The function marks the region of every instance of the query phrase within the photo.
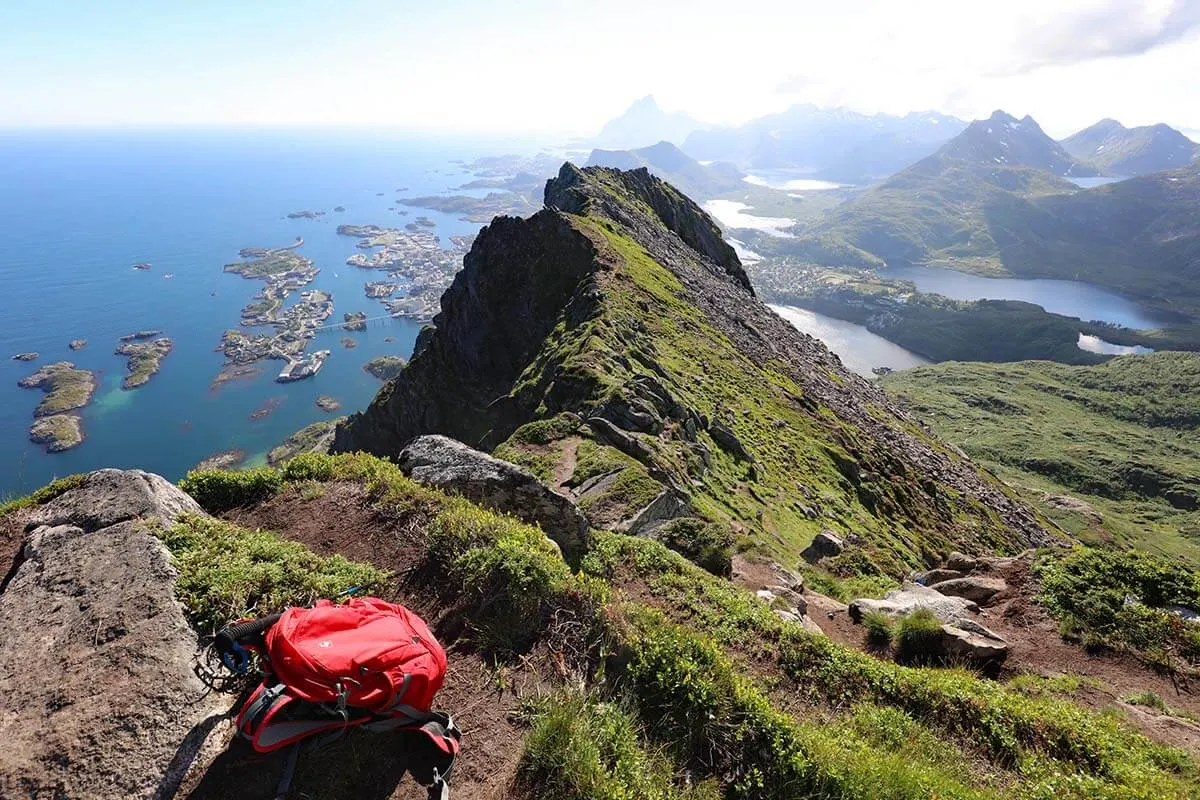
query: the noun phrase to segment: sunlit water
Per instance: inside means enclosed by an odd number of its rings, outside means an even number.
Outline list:
[[[1080,349],[1089,352],[1108,355],[1140,355],[1154,352],[1153,349],[1138,345],[1120,345],[1108,342],[1096,336],[1080,333],[1077,344]]]
[[[724,228],[745,228],[763,231],[782,238],[794,236],[787,230],[796,224],[795,220],[784,218],[757,216],[744,212],[751,207],[743,202],[728,200],[711,200],[703,204],[704,210],[714,217]]]
[[[830,317],[805,309],[790,306],[770,305],[772,309],[799,330],[822,341],[830,350],[838,355],[847,368],[859,374],[870,377],[874,368],[883,367],[898,370],[929,363],[926,359],[867,330],[864,326]]]

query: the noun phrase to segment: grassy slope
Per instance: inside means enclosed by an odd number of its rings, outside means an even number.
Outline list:
[[[1110,716],[1092,714],[1065,700],[1009,689],[962,671],[899,667],[850,650],[780,620],[747,592],[710,575],[651,541],[602,532],[576,575],[554,556],[539,531],[408,481],[389,463],[362,455],[302,456],[279,471],[192,473],[183,484],[212,509],[268,496],[290,482],[355,481],[366,485],[372,504],[406,516],[426,538],[426,567],[454,579],[438,581],[452,596],[443,598],[464,614],[465,645],[488,648],[503,662],[549,634],[559,653],[570,653],[578,679],[526,703],[524,718],[531,726],[518,771],[519,797],[585,800],[715,798],[826,798],[830,800],[917,800],[921,798],[1186,798],[1197,790],[1197,767],[1179,751],[1152,744]],[[225,572],[207,598],[189,553],[211,539],[240,536],[222,524],[188,522],[164,536],[181,557],[190,607],[224,607]],[[300,588],[349,579],[348,568],[373,577],[366,567],[319,560],[305,562]],[[304,558],[293,549],[260,533],[243,534],[269,564]],[[251,563],[256,573],[277,581],[289,576]],[[260,595],[287,587],[279,583],[251,588]],[[526,622],[513,638],[513,619]],[[652,609],[638,598],[654,596]]]
[[[698,437],[712,455],[708,468],[680,438],[637,435],[654,452],[658,466],[679,476],[692,493],[697,510],[710,520],[730,525],[745,534],[740,546],[754,548],[792,564],[818,531],[831,527],[860,535],[874,569],[895,577],[924,561],[928,552],[963,547],[1011,549],[1007,528],[986,514],[972,513],[956,503],[952,528],[959,545],[947,538],[950,529],[925,516],[920,506],[909,500],[903,480],[883,480],[855,491],[837,464],[852,460],[845,448],[856,447],[860,432],[825,409],[812,414],[798,408],[792,399],[805,394],[777,363],[758,364],[743,354],[692,305],[678,279],[603,217],[573,217],[573,224],[596,241],[604,259],[614,267],[602,274],[605,307],[599,317],[569,331],[564,323],[548,337],[546,349],[532,362],[514,393],[544,391],[547,381],[570,381],[578,392],[587,393],[594,408],[618,393],[638,373],[662,379],[681,404],[727,424],[760,461],[757,466],[733,458],[702,431]],[[520,429],[496,451],[505,458],[523,463],[546,479],[562,457],[562,433],[531,446]],[[536,411],[550,417],[552,409],[544,405]]]
[[[1200,422],[1200,354],[1161,353],[1152,355],[1119,358],[1095,367],[1072,367],[1044,362],[997,365],[950,363],[901,372],[883,379],[884,387],[903,400],[945,438],[962,446],[971,456],[989,465],[1066,529],[1086,540],[1116,542],[1200,561],[1200,443],[1195,435]],[[1086,500],[1104,518],[1099,522],[1084,513],[1052,507],[1042,500],[1045,493],[1067,493]]]

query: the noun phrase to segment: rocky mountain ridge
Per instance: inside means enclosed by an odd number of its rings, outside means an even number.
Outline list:
[[[430,330],[422,335],[408,368],[385,386],[370,407],[338,427],[334,451],[362,450],[394,458],[413,437],[441,433],[529,466],[555,489],[574,497],[597,525],[631,525],[693,517],[730,527],[750,545],[778,553],[798,553],[822,528],[857,532],[864,557],[890,574],[925,562],[927,554],[982,540],[1004,551],[1056,539],[1027,508],[1012,500],[998,482],[931,438],[868,382],[852,374],[822,344],[800,333],[756,300],[737,256],[709,217],[675,189],[641,169],[627,172],[567,165],[546,185],[546,209],[527,219],[498,218],[480,233]]]

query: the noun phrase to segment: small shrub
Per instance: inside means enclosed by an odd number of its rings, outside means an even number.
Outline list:
[[[184,516],[173,527],[155,530],[174,556],[179,573],[175,591],[196,628],[202,632],[212,632],[234,619],[247,615],[264,616],[294,605],[309,605],[318,599],[332,597],[355,586],[370,588],[382,583],[388,575],[372,566],[351,562],[339,555],[320,557],[301,544],[284,540],[266,531],[250,531],[219,520],[196,516]]]
[[[862,622],[865,632],[865,641],[869,647],[882,650],[887,648],[891,645],[893,636],[892,621],[887,615],[879,611],[869,611],[863,615]]]
[[[191,470],[180,483],[180,488],[195,499],[203,508],[211,513],[217,513],[263,501],[272,496],[282,488],[284,480],[281,472],[268,467],[236,471],[214,470]]]
[[[930,609],[918,608],[900,617],[895,624],[893,637],[895,642],[897,656],[900,661],[907,663],[929,663],[939,654],[942,634],[942,623]]]
[[[1164,699],[1155,692],[1147,690],[1132,694],[1125,698],[1126,702],[1134,705],[1138,705],[1154,709],[1163,714],[1171,713]]]
[[[580,425],[578,418],[566,415],[559,415],[548,419],[536,420],[521,426],[510,436],[509,441],[515,443],[533,445],[546,445],[576,433],[579,429]]]
[[[713,574],[727,578],[732,572],[731,556],[734,536],[730,527],[693,517],[670,520],[656,531],[656,537],[667,546]]]
[[[332,479],[334,470],[334,461],[324,454],[308,453],[301,453],[288,460],[283,468],[283,477],[288,481],[301,481],[305,480],[328,481]]]
[[[1090,648],[1115,647],[1129,649],[1155,664],[1169,667],[1176,657],[1193,666],[1200,666],[1200,639],[1177,617],[1161,608],[1168,605],[1200,607],[1200,574],[1179,563],[1149,553],[1080,547],[1064,555],[1045,558],[1035,565],[1035,574],[1043,581],[1039,601],[1060,623],[1060,631],[1066,639],[1081,640]]]

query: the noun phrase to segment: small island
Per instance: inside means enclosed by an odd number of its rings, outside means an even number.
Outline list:
[[[388,270],[390,280],[364,283],[367,296],[381,301],[393,316],[413,318],[419,321],[428,321],[439,311],[440,297],[462,265],[463,257],[473,242],[473,237],[451,236],[452,247],[444,250],[437,236],[416,223],[411,223],[406,230],[370,225],[341,225],[336,229],[339,235],[358,237],[356,249],[374,252],[355,254],[347,258],[346,264],[360,268]],[[407,287],[406,296],[398,301],[391,298],[403,287]]]
[[[228,449],[212,454],[195,465],[194,470],[229,470],[237,467],[244,463],[247,457],[246,451],[239,449]]]
[[[286,215],[288,219],[315,219],[321,216],[324,216],[326,212],[320,211],[303,210],[302,211],[291,212]]]
[[[25,352],[16,354],[11,357],[11,360],[23,362],[29,362],[37,359],[40,354],[34,350],[30,352]]]
[[[366,312],[351,312],[343,314],[343,328],[347,331],[365,331],[367,326],[366,323]]]
[[[362,369],[377,378],[385,381],[394,378],[403,370],[407,363],[405,359],[398,356],[380,356],[366,363]]]
[[[36,419],[29,431],[31,441],[45,446],[46,452],[51,453],[61,452],[75,447],[82,443],[84,437],[80,418],[72,414],[57,414]]]
[[[265,400],[256,408],[252,411],[248,417],[249,421],[256,422],[264,419],[275,411],[284,401],[286,397],[273,397]]]
[[[341,409],[341,404],[336,398],[326,395],[318,395],[314,402],[316,406],[323,411],[331,413]]]
[[[140,262],[132,265],[132,269],[140,271],[147,271],[152,268],[152,264],[147,262]]]
[[[346,211],[346,207],[338,205],[332,210],[337,213],[342,213]]]
[[[148,341],[143,332],[121,338],[121,342],[115,350],[115,354],[129,357],[127,368],[129,373],[122,381],[122,390],[131,390],[144,385],[159,371],[163,359],[172,351],[174,343],[172,339],[163,337]]]
[[[69,342],[69,349],[73,351],[77,351],[83,349],[87,344],[87,339],[74,339]]]
[[[353,338],[347,337],[343,337],[340,342],[344,349],[353,349],[357,347],[357,342]]]
[[[43,390],[44,395],[34,412],[35,421],[30,429],[30,439],[44,445],[48,452],[59,452],[76,446],[83,441],[81,424],[77,416],[67,413],[84,407],[92,400],[98,385],[95,374],[90,371],[79,369],[71,362],[62,361],[44,365],[34,373],[17,382],[23,388],[37,388]]]

